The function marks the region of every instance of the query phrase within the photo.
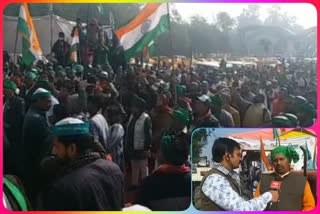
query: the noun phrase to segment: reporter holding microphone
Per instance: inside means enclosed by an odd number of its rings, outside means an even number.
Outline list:
[[[293,147],[289,146],[279,146],[271,152],[272,163],[275,171],[269,174],[263,174],[256,191],[253,197],[258,197],[268,191],[274,190],[279,192],[279,201],[270,203],[266,210],[297,211],[305,211],[312,210],[315,206],[315,201],[308,181],[306,177],[290,171],[290,164],[292,160],[295,164],[299,160],[299,156]]]
[[[212,155],[214,163],[213,167],[203,179],[196,195],[197,195],[195,207],[199,210],[204,211],[262,211],[267,208],[268,204],[271,202],[277,202],[279,195],[278,191],[271,190],[266,192],[259,197],[250,200],[245,193],[245,187],[241,185],[239,174],[235,171],[239,166],[241,158],[240,145],[234,140],[226,138],[220,138],[216,139],[212,148]]]

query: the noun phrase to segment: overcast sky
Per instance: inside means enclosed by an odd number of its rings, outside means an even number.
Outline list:
[[[232,17],[236,18],[239,14],[240,15],[243,9],[247,8],[248,4],[244,3],[184,3],[175,3],[174,5],[184,19],[189,19],[192,15],[198,14],[206,18],[209,22],[213,22],[213,14],[215,15],[220,12],[224,11],[229,13]],[[313,27],[317,25],[317,13],[316,9],[313,5],[304,3],[283,3],[278,5],[282,6],[281,7],[281,11],[285,12],[290,16],[297,16],[297,23],[305,28]],[[273,3],[260,3],[260,19],[263,20],[268,16],[268,9],[274,5]]]

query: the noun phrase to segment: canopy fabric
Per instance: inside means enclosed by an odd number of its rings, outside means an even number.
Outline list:
[[[51,15],[46,15],[48,16],[33,17],[33,21],[39,40],[43,54],[46,55],[51,52]],[[17,23],[18,17],[7,16],[3,16],[3,46],[4,44],[3,50],[8,52],[10,54],[14,54],[15,44],[15,39],[17,31]],[[75,22],[69,21],[63,18],[53,14],[52,19],[52,46],[56,40],[57,41],[59,32],[64,32],[66,40],[71,44],[71,33],[72,29],[75,25]],[[16,53],[19,54],[21,53],[21,48],[22,44],[20,35],[18,35]]]
[[[231,134],[226,137],[231,137],[241,139],[259,140],[260,138],[260,137],[264,140],[273,140],[274,138],[273,133],[273,129],[269,129],[264,129],[254,130],[247,132],[239,133],[235,134]],[[285,132],[291,131],[293,129],[286,129]],[[280,137],[281,140],[281,133],[279,133]]]
[[[280,139],[294,138],[301,137],[306,137],[312,135],[310,136],[315,136],[316,138],[316,134],[312,131],[307,129],[298,130],[300,129],[296,129],[288,132],[283,133],[280,137]]]
[[[228,135],[227,137],[231,137],[240,139],[253,140],[259,140],[261,136],[262,140],[274,140],[273,131],[273,129],[260,129],[258,130],[254,130],[252,131]],[[314,136],[316,137],[316,134],[312,131],[307,129],[303,129],[295,128],[297,129],[291,128],[287,128],[285,129],[278,129],[279,137],[281,139],[286,139],[303,137]]]

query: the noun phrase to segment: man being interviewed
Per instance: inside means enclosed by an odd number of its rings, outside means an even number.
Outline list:
[[[293,147],[289,146],[279,146],[272,151],[271,154],[272,162],[275,170],[276,171],[270,174],[263,174],[257,189],[254,195],[256,198],[270,189],[270,184],[274,183],[275,181],[280,184],[279,187],[279,201],[268,206],[267,210],[296,210],[305,211],[312,210],[315,206],[315,201],[313,195],[311,191],[310,185],[306,177],[290,171],[290,164],[292,160],[295,164],[299,160],[299,156]]]
[[[269,191],[257,198],[249,200],[245,196],[244,191],[240,184],[240,178],[238,173],[233,170],[239,168],[240,160],[241,160],[240,145],[234,140],[226,138],[219,138],[216,139],[212,148],[212,155],[214,163],[213,167],[203,179],[200,188],[200,198],[198,208],[205,211],[261,211],[265,209],[269,202],[278,201],[278,191]]]

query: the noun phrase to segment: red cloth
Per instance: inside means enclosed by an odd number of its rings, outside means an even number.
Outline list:
[[[288,108],[288,102],[286,100],[277,98],[277,99],[274,100],[272,104],[272,116],[278,115],[279,113],[283,112],[287,112]]]
[[[168,164],[162,164],[164,165],[160,165],[160,167],[156,169],[151,173],[154,174],[180,174],[189,173],[191,168],[185,165],[176,166]]]
[[[187,104],[191,104],[192,102],[192,100],[187,97],[179,97],[179,101],[180,101]]]
[[[9,79],[12,81],[16,84],[19,89],[21,86],[22,81],[21,81],[20,77],[17,76],[13,76]]]
[[[171,115],[172,115],[173,111],[171,107],[169,107],[169,100],[167,96],[165,95],[159,95],[161,96],[162,104],[163,105],[157,106],[156,105],[155,112],[158,114],[167,113]]]

